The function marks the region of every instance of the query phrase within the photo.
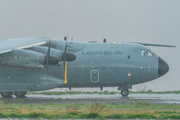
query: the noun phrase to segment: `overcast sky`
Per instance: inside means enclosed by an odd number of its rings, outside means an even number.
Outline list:
[[[179,55],[180,49],[179,47],[180,43],[180,0],[0,0],[0,39],[12,38],[17,37],[50,37],[53,39],[63,39],[64,36],[68,34],[70,40],[73,35],[74,40],[81,41],[88,41],[92,40],[101,41],[105,38],[109,41],[128,41],[137,42],[152,43],[172,45],[176,45],[176,48],[171,48],[151,47],[152,50],[161,57],[168,63],[170,67],[170,71],[164,76],[151,82],[133,87],[133,90],[139,90],[146,86],[146,89],[150,89],[155,91],[174,90],[180,90],[180,81],[179,77],[180,73],[180,53]]]

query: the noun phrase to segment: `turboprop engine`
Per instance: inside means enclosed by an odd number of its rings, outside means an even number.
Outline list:
[[[34,69],[43,69],[43,65],[46,65],[47,60],[47,56],[46,56],[43,54],[38,52],[27,50],[21,50],[15,49],[17,50],[13,50],[11,53],[3,54],[3,56],[1,60],[2,60],[2,64],[6,66],[17,68]],[[57,57],[53,56],[49,56],[48,61],[49,61],[48,64],[51,65],[55,65],[59,63],[59,59]]]
[[[77,58],[76,57],[73,53],[66,53],[66,56],[64,52],[63,54],[63,52],[53,48],[51,48],[50,53],[50,57],[52,56],[52,57],[56,57],[60,60],[58,61],[64,61],[62,60],[66,59],[66,61],[73,61]],[[32,50],[43,54],[47,54],[48,48],[49,47],[35,46],[32,48],[30,49]],[[51,58],[48,58],[50,59],[51,59]]]

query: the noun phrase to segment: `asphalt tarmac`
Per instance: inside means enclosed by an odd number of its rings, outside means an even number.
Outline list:
[[[20,98],[15,97],[14,95],[10,98],[4,98],[0,97],[0,99],[6,101],[3,103],[8,104],[12,103],[27,104],[45,104],[49,103],[62,104],[75,104],[79,103],[92,104],[96,102],[104,104],[119,103],[119,104],[136,103],[136,99],[137,100],[141,102],[144,102],[152,104],[180,104],[180,94],[131,94],[127,97],[123,97],[120,95],[107,95],[91,94],[93,95],[86,94],[68,95],[45,95],[37,94],[35,95],[26,95],[26,97]]]

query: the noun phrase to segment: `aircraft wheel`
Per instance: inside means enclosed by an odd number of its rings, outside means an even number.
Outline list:
[[[123,97],[127,97],[129,95],[129,91],[127,89],[125,90],[121,90],[121,94]]]
[[[10,96],[14,93],[12,92],[1,92],[1,96],[4,97],[12,97]]]
[[[27,91],[23,91],[21,92],[19,91],[14,93],[16,97],[24,97],[27,93]]]

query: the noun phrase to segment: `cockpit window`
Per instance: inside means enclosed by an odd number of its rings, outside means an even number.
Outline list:
[[[141,56],[147,56],[145,55],[149,56],[152,56],[152,53],[148,50],[141,50]]]
[[[145,50],[141,50],[141,56],[145,56],[146,55],[146,51]]]
[[[150,56],[152,56],[152,53],[149,51],[147,51],[147,55]]]
[[[151,55],[157,55],[151,50],[149,51],[153,54]]]

